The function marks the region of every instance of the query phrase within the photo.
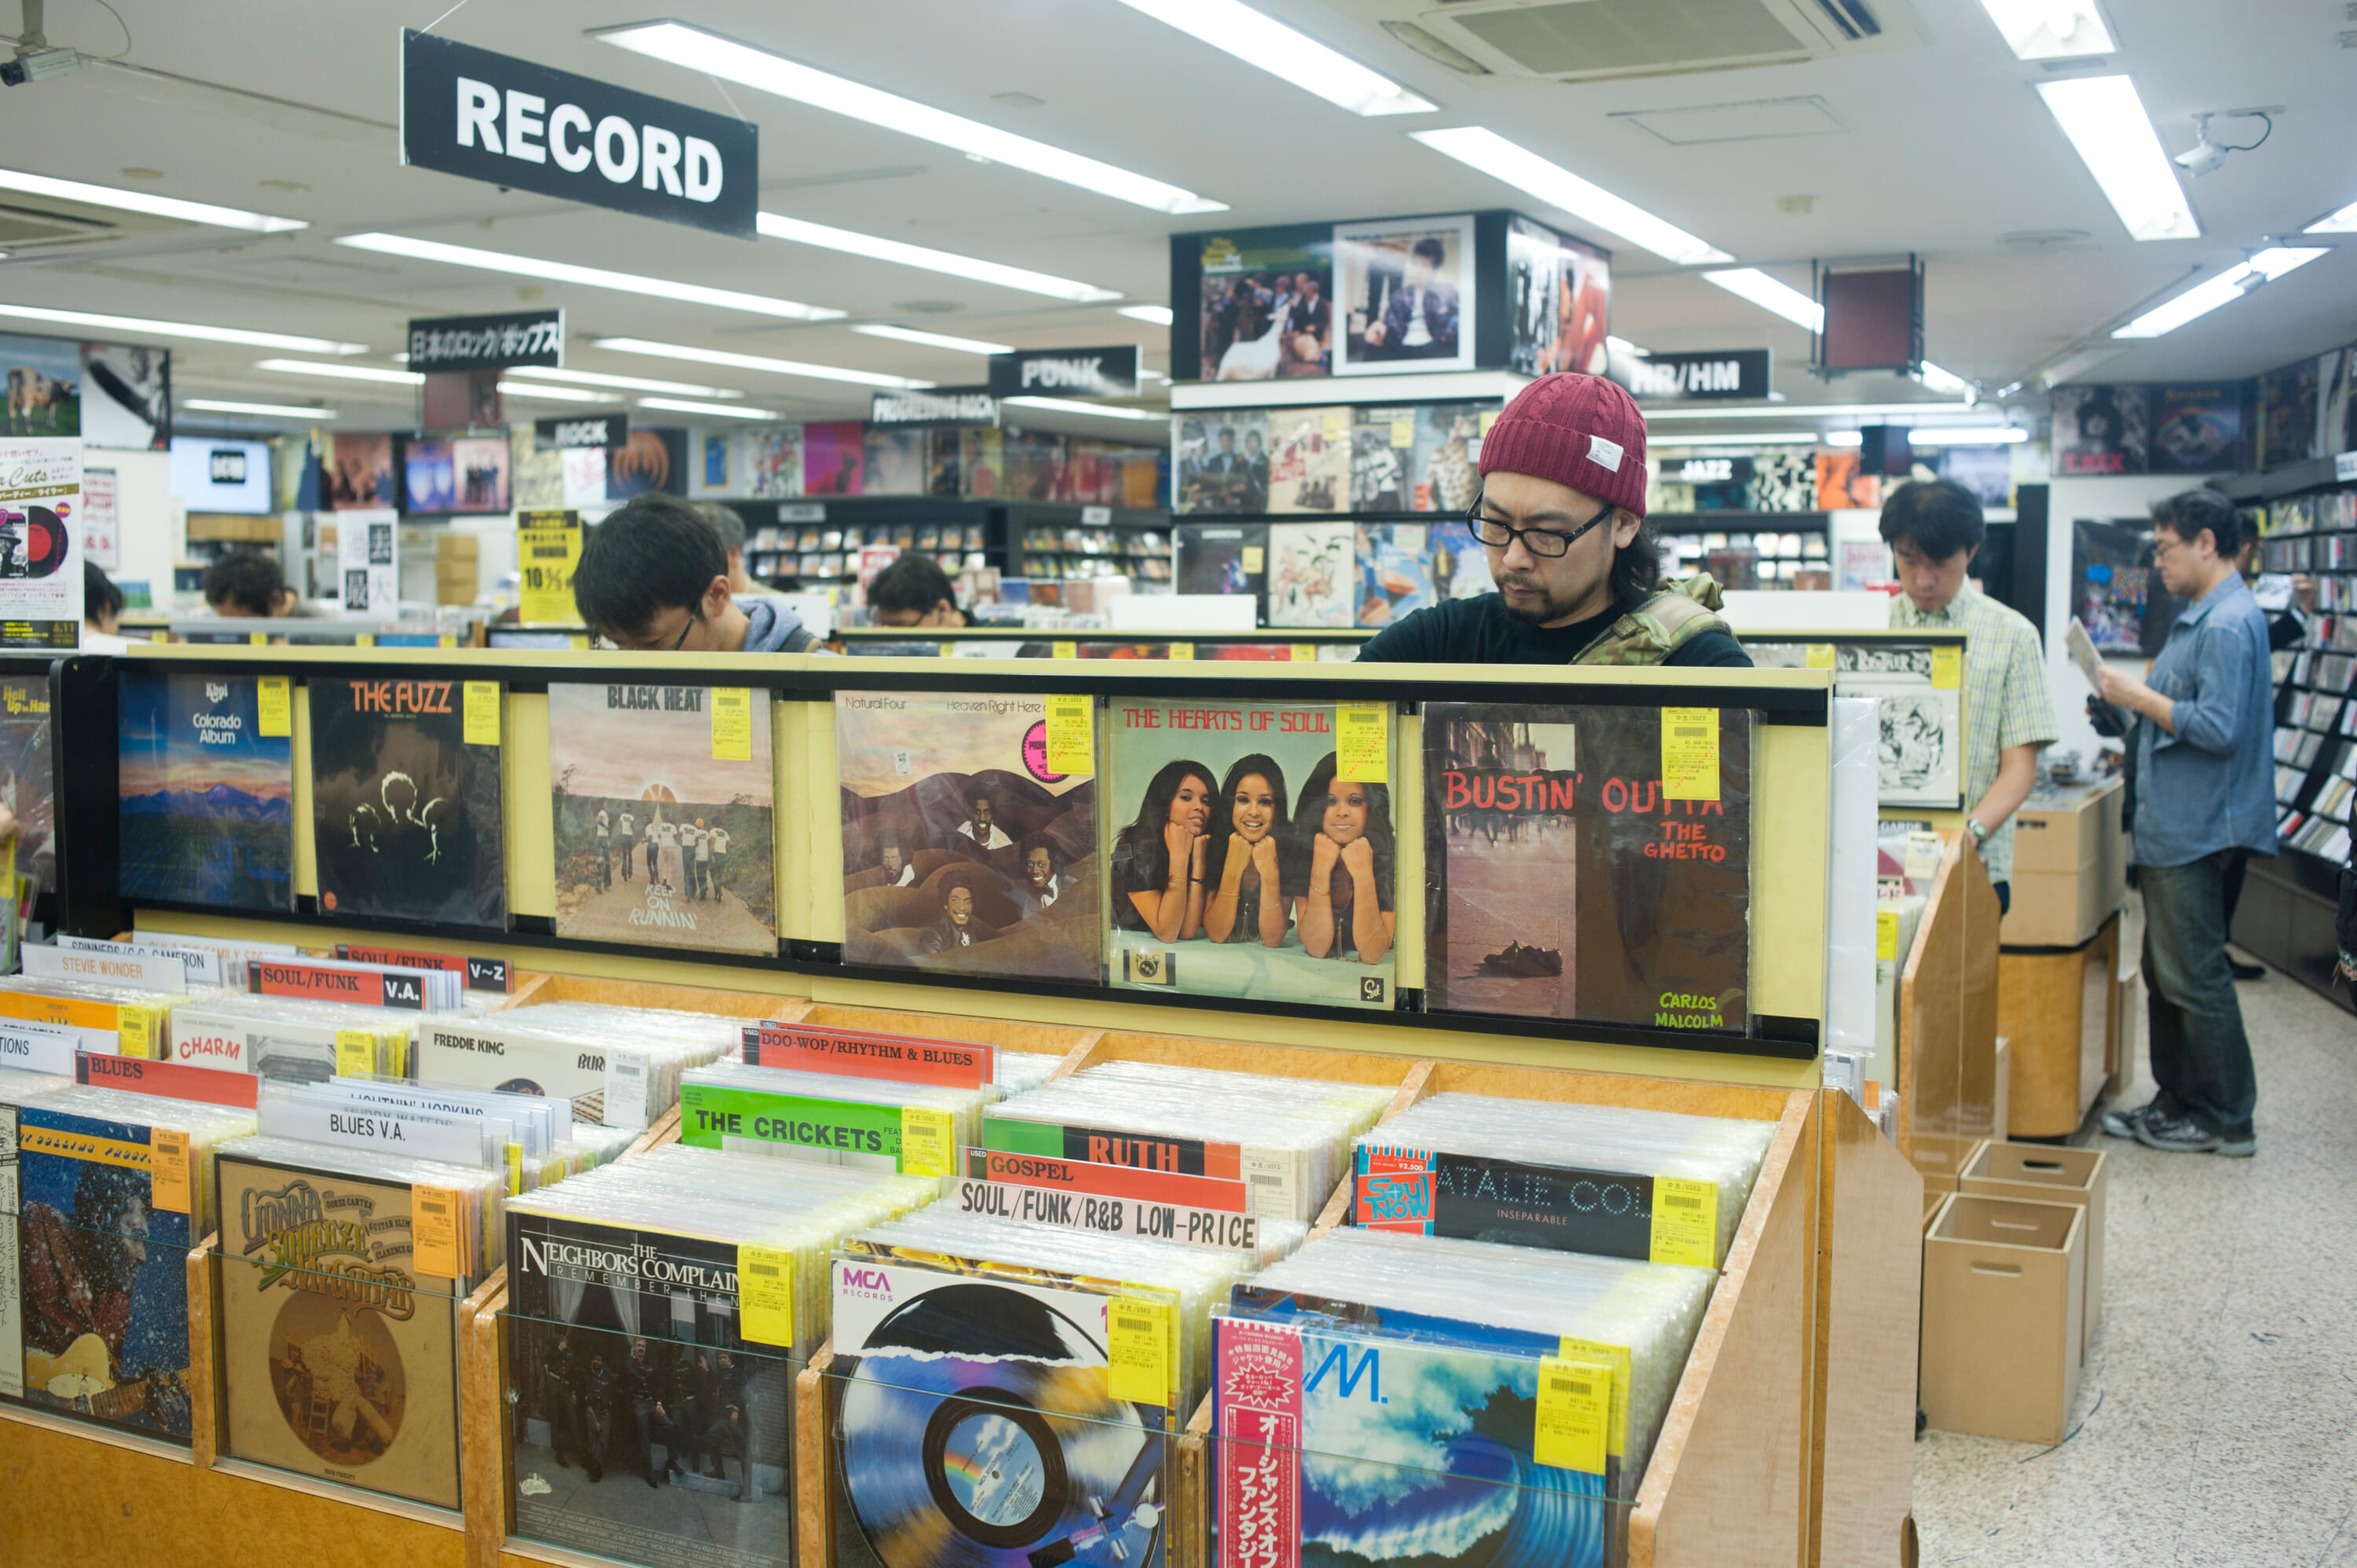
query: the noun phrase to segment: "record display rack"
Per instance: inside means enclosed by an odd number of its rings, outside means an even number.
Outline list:
[[[1952,689],[1955,693],[1953,712],[1918,712],[1906,690],[1875,694],[1891,698],[1893,704],[1880,714],[1882,736],[1880,788],[1884,820],[1930,819],[1944,823],[1944,817],[1966,811],[1962,757],[1969,719],[1969,631],[1950,628],[1835,629],[1781,628],[1742,632],[1740,639],[1762,667],[1780,667],[1793,655],[1781,652],[1778,664],[1758,659],[1758,649],[1799,650],[1802,667],[1835,670],[1835,695],[1852,695],[1843,689],[1843,674],[1871,680],[1898,650],[1931,650],[1934,665],[1925,675],[1932,694]],[[1956,792],[1939,802],[1888,800],[1890,794],[1906,794],[1906,782],[1918,771],[1932,766],[1953,766],[1957,781]],[[1926,733],[1904,733],[1921,725]],[[1936,716],[1938,729],[1928,729]]]
[[[962,1015],[911,1010],[938,997],[905,987],[873,988],[865,1005],[787,997],[785,975],[743,972],[725,978],[743,990],[607,977],[612,966],[570,954],[544,954],[563,967],[521,976],[512,1002],[566,1001],[667,1007],[1061,1052],[1058,1077],[1115,1059],[1393,1086],[1393,1115],[1431,1092],[1456,1091],[1644,1108],[1768,1122],[1776,1129],[1625,1529],[1631,1568],[1693,1568],[1722,1563],[1805,1565],[1880,1560],[1910,1512],[1921,1181],[1844,1093],[1781,1084],[1682,1080],[1595,1071],[1585,1058],[1544,1068],[1515,1064],[1472,1036],[1451,1042],[1448,1058],[1289,1043],[1147,1033],[1111,1017],[1098,1026],[1040,1021],[1017,999]],[[491,1275],[460,1307],[461,1511],[433,1509],[223,1456],[219,1298],[225,1262],[210,1236],[188,1254],[195,1438],[185,1449],[18,1406],[0,1404],[0,1457],[20,1506],[0,1511],[0,1554],[13,1561],[113,1561],[167,1538],[189,1568],[250,1563],[259,1542],[329,1539],[372,1560],[423,1568],[510,1568],[589,1561],[511,1536],[510,1403],[504,1363],[508,1307],[503,1273]],[[796,1471],[790,1482],[802,1541],[830,1543],[841,1491],[834,1471],[832,1350],[821,1345],[795,1377]],[[1164,1561],[1174,1568],[1211,1564],[1209,1402],[1171,1442],[1177,1463]],[[297,928],[214,918],[155,916],[145,929],[200,935],[285,935]],[[632,1152],[676,1136],[675,1113],[652,1126]],[[796,1561],[818,1568],[836,1562],[834,1550],[803,1546]],[[662,964],[667,981],[705,978]]]
[[[1077,503],[909,495],[721,500],[746,520],[746,570],[759,580],[791,576],[812,585],[857,581],[859,551],[865,547],[889,546],[935,556],[952,575],[979,564],[1010,577],[1063,580],[1095,575],[1126,575],[1143,586],[1168,582],[1169,518],[1165,510]]]
[[[1781,1064],[1771,1074],[1788,1083],[1813,1082],[1824,1014],[1824,853],[1828,841],[1829,672],[1811,670],[1712,671],[1708,682],[1683,671],[1274,663],[1049,660],[963,664],[938,660],[756,655],[619,655],[572,651],[136,647],[122,660],[69,659],[53,678],[81,695],[58,704],[64,726],[59,749],[87,770],[60,822],[61,854],[95,870],[69,883],[59,926],[78,935],[110,935],[131,922],[115,889],[114,666],[288,676],[293,682],[293,820],[312,820],[308,715],[300,683],[365,666],[373,679],[503,682],[505,933],[465,926],[404,925],[405,936],[600,954],[617,963],[751,964],[797,977],[809,994],[849,1000],[866,984],[938,989],[947,1008],[976,992],[1021,993],[1064,1017],[1100,1016],[1108,1007],[1143,1017],[1183,1008],[1220,1033],[1238,1015],[1281,1017],[1408,1054],[1478,1034],[1518,1043],[1523,1061],[1546,1062],[1569,1039],[1618,1051],[1616,1066],[1682,1076],[1716,1076],[1717,1057]],[[1166,987],[1110,990],[1098,983],[953,974],[844,961],[843,827],[833,694],[838,691],[1015,696],[1088,694],[1102,714],[1125,697],[1397,704],[1399,886],[1418,891],[1401,898],[1391,1006],[1354,1011],[1347,1025],[1318,1003],[1177,993]],[[1758,718],[1749,918],[1749,1024],[1740,1034],[1592,1021],[1425,1010],[1423,795],[1418,704],[1434,701],[1626,708],[1748,709]],[[779,943],[776,957],[764,960],[557,937],[548,757],[547,684],[638,685],[664,682],[764,690],[770,695]],[[318,942],[374,922],[322,908],[309,832],[297,832],[293,874],[296,908],[285,921]]]
[[[979,626],[957,630],[953,637],[915,636],[907,628],[872,627],[839,628],[828,640],[853,656],[976,657],[1051,658],[1195,660],[1202,661],[1350,662],[1374,632],[1368,630],[1336,628],[1274,628],[1251,631],[1121,631],[1100,628],[1040,628]]]
[[[1104,575],[1125,575],[1141,585],[1166,586],[1172,578],[1172,519],[1166,510],[1027,501],[1004,502],[1009,564],[1006,575],[1039,580],[1075,580]]]

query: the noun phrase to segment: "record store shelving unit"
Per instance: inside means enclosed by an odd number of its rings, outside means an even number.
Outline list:
[[[113,663],[98,658],[55,660],[48,673],[64,744],[58,747],[62,928],[102,938],[130,929],[326,946],[361,940],[511,959],[531,997],[664,1005],[1063,1051],[1064,1070],[1123,1057],[1394,1086],[1394,1109],[1442,1089],[1695,1112],[1773,1122],[1778,1130],[1628,1525],[1632,1565],[1889,1562],[1909,1511],[1921,1180],[1844,1093],[1819,1090],[1814,1044],[1793,1038],[1699,1042],[1661,1031],[1176,998],[1072,985],[948,982],[845,966],[833,689],[1397,701],[1402,888],[1422,886],[1418,726],[1413,704],[1434,698],[1749,706],[1762,712],[1754,770],[1753,1007],[1817,1030],[1824,1022],[1829,678],[1823,671],[1744,671],[1701,687],[1675,671],[1511,671],[1302,663],[1117,667],[1084,659],[958,666],[933,660],[605,654],[466,650],[135,648],[126,660],[196,672],[336,676],[363,663],[381,677],[505,682],[502,731],[509,931],[357,923],[319,913],[309,834],[296,833],[296,913],[249,919],[194,908],[127,908],[114,897]],[[0,1463],[12,1504],[0,1511],[0,1561],[120,1560],[164,1542],[189,1568],[249,1563],[295,1543],[331,1541],[381,1563],[437,1568],[583,1560],[509,1539],[500,1356],[502,1281],[495,1274],[462,1313],[465,1511],[450,1514],[220,1457],[215,1439],[218,1263],[201,1244],[191,1256],[192,1348],[200,1412],[193,1451],[0,1403]],[[774,961],[561,940],[548,933],[554,901],[546,686],[552,681],[650,681],[768,688],[772,708],[780,953]],[[827,1401],[799,1399],[796,1495],[806,1564],[830,1563]],[[1169,1556],[1175,1568],[1205,1563],[1205,1409],[1179,1442]],[[295,819],[310,819],[307,702],[294,701]],[[1396,950],[1400,987],[1422,985],[1422,922],[1404,918]],[[823,1392],[829,1357],[823,1348],[802,1370],[804,1394]]]

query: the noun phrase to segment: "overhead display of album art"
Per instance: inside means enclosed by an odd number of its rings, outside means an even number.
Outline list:
[[[1749,1026],[1751,782],[1755,718],[1748,710],[1429,703],[1424,709],[1427,1009],[1741,1036]]]
[[[1393,947],[1396,932],[1394,832],[1390,790],[1390,705],[1119,699],[1107,711],[1110,796],[1117,825],[1109,835],[1107,976],[1112,985],[1214,996],[1383,1008],[1394,1006]]]
[[[1476,367],[1476,311],[1472,273],[1475,220],[1469,214],[1440,218],[1383,220],[1336,225],[1333,242],[1337,297],[1344,318],[1336,374],[1359,375],[1470,370]]]
[[[1963,648],[1877,639],[1869,641],[1781,640],[1769,636],[1745,639],[1759,668],[1823,668],[1830,656],[1838,696],[1873,698],[1879,705],[1878,798],[1880,804],[1948,811],[1964,809]]]

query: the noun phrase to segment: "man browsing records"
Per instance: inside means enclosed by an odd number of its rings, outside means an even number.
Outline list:
[[[573,582],[576,606],[585,622],[614,647],[629,652],[770,653],[811,651],[815,640],[792,611],[778,599],[757,596],[740,607],[732,593],[728,554],[710,523],[688,502],[659,493],[640,494],[590,531]]]
[[[1481,443],[1481,488],[1468,521],[1484,549],[1496,592],[1420,609],[1367,641],[1359,661],[1392,662],[1714,666],[1749,667],[1752,662],[1718,613],[1719,586],[1705,575],[1674,585],[1659,577],[1659,549],[1645,527],[1646,430],[1643,417],[1626,391],[1600,377],[1557,372],[1531,382],[1510,403]]]

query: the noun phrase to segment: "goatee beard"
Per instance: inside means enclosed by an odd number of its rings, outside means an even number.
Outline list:
[[[1514,601],[1501,595],[1501,604],[1509,618],[1520,623],[1534,626],[1542,626],[1566,612],[1551,596],[1543,596],[1537,605],[1525,608],[1516,608]]]

